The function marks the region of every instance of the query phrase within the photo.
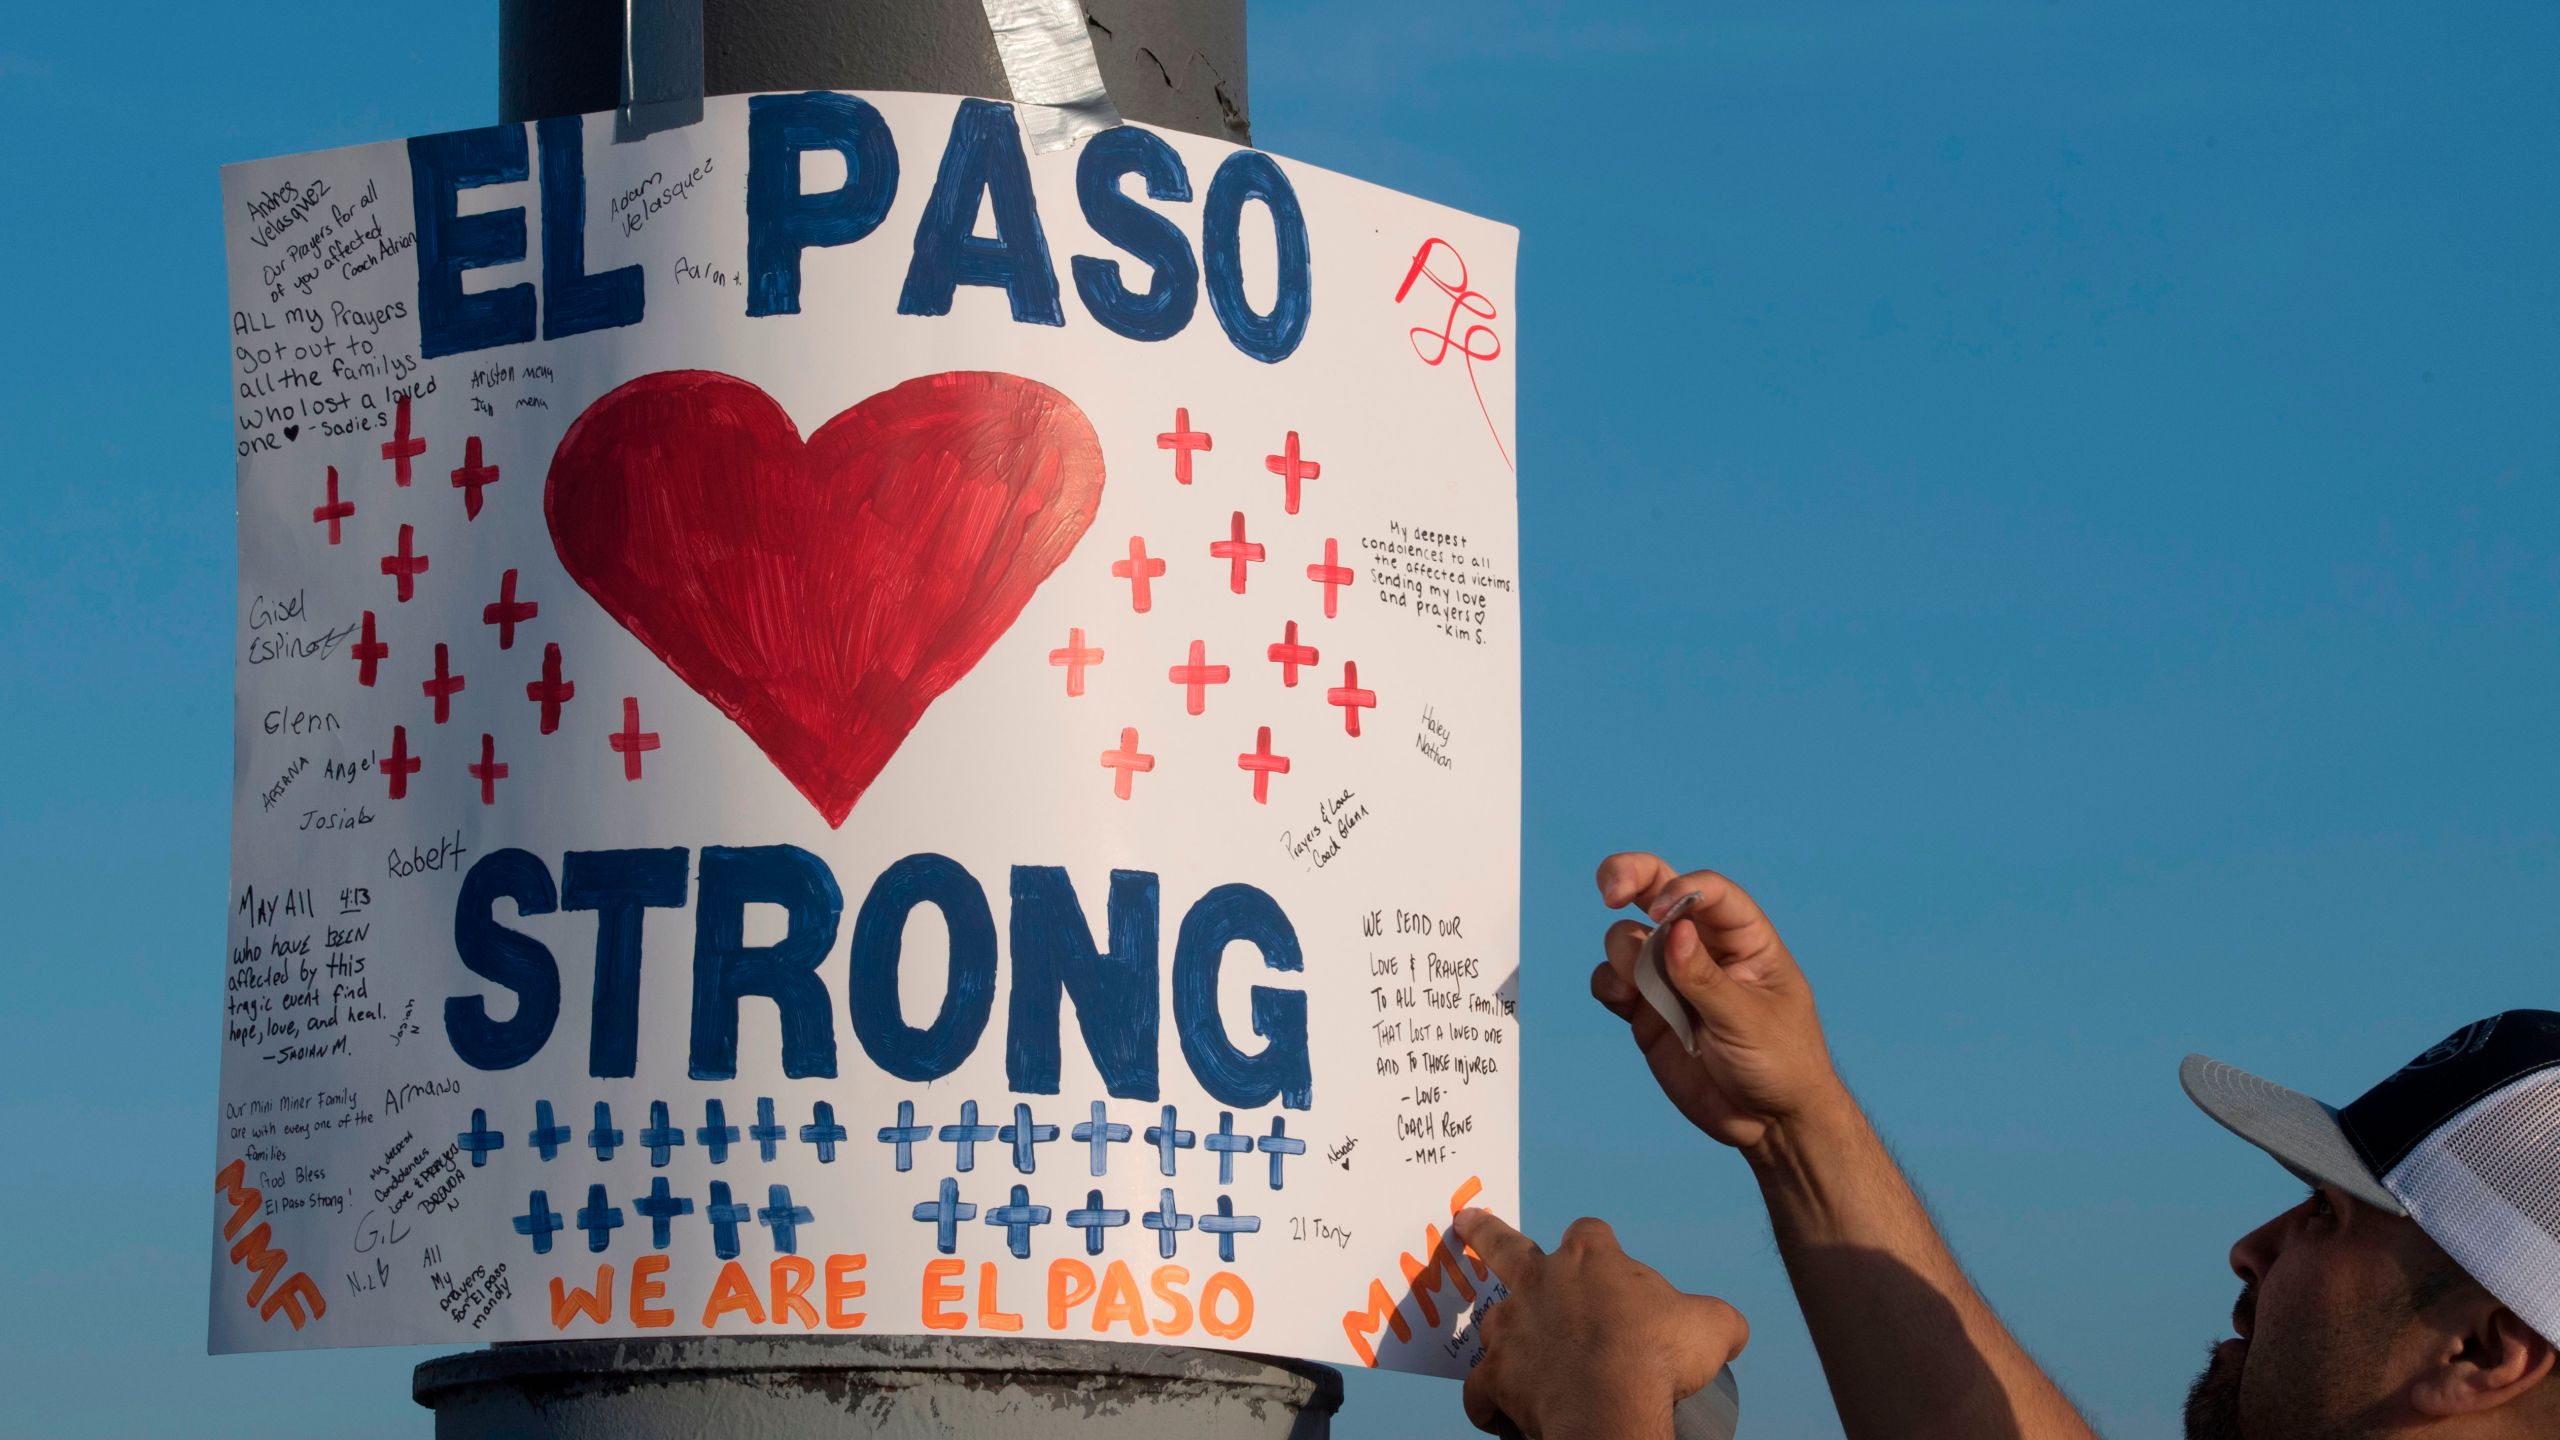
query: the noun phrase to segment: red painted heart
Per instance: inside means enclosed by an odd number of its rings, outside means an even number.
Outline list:
[[[785,412],[756,385],[713,371],[667,371],[639,377],[598,399],[569,427],[550,464],[544,506],[556,551],[572,578],[688,685],[729,715],[833,825],[839,825],[932,702],[973,667],[1087,530],[1104,485],[1099,440],[1078,406],[1052,388],[1007,373],[953,372],[911,379],[841,412],[803,442]]]

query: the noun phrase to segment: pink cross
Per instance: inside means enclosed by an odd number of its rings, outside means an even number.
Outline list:
[[[483,623],[499,626],[501,649],[511,649],[517,624],[535,617],[539,610],[538,602],[518,602],[515,598],[518,570],[508,569],[502,574],[500,600],[483,607]]]
[[[1271,727],[1259,727],[1256,751],[1238,755],[1238,763],[1241,768],[1253,773],[1254,800],[1259,804],[1268,804],[1268,783],[1272,773],[1285,774],[1291,769],[1289,757],[1274,754],[1271,749]]]
[[[553,734],[558,727],[561,706],[575,695],[575,683],[563,681],[561,674],[562,661],[560,646],[555,642],[546,644],[541,679],[526,685],[527,698],[541,706],[539,729],[542,734]]]
[[[1299,512],[1301,480],[1321,477],[1321,467],[1317,462],[1301,459],[1299,434],[1293,430],[1287,432],[1283,454],[1266,455],[1266,469],[1284,480],[1284,510],[1291,515]]]
[[[1232,512],[1230,539],[1213,542],[1209,549],[1214,558],[1229,559],[1231,566],[1230,591],[1240,595],[1247,592],[1247,564],[1264,561],[1265,546],[1245,540],[1245,517],[1241,511]]]
[[[327,503],[313,509],[312,518],[315,523],[325,522],[329,528],[328,543],[334,546],[341,542],[341,520],[356,513],[353,501],[341,501],[338,494],[338,473],[333,465],[327,468]]]
[[[1338,540],[1328,536],[1323,563],[1309,565],[1306,571],[1308,578],[1324,587],[1324,613],[1327,619],[1336,618],[1338,589],[1354,582],[1356,576],[1353,570],[1338,563]]]
[[[1360,735],[1359,709],[1364,708],[1375,708],[1377,703],[1376,692],[1359,687],[1355,662],[1345,662],[1344,684],[1329,689],[1327,703],[1344,708],[1345,714],[1346,732],[1355,738]]]
[[[1085,689],[1084,673],[1087,666],[1102,662],[1105,653],[1099,647],[1086,647],[1082,628],[1071,628],[1067,646],[1049,652],[1049,664],[1067,669],[1066,692],[1069,697],[1081,696]]]
[[[1293,689],[1297,684],[1299,667],[1316,665],[1320,657],[1317,648],[1299,643],[1297,622],[1291,621],[1286,624],[1283,641],[1268,646],[1267,658],[1283,667],[1284,685]]]
[[[1174,451],[1174,471],[1177,482],[1187,486],[1193,482],[1192,456],[1194,452],[1205,452],[1213,449],[1211,435],[1191,430],[1187,408],[1177,407],[1175,431],[1157,435],[1158,448]]]
[[[376,638],[376,619],[373,611],[363,611],[361,636],[358,643],[350,648],[350,653],[359,663],[359,681],[362,686],[371,687],[375,684],[378,663],[389,656],[389,646]]]
[[[429,568],[429,557],[422,554],[412,555],[414,526],[403,523],[398,530],[398,554],[382,557],[380,564],[381,573],[395,578],[397,600],[404,604],[413,598],[415,577]]]
[[[474,435],[467,438],[464,464],[450,473],[451,484],[465,491],[466,519],[476,519],[482,507],[484,487],[499,480],[501,471],[495,465],[483,465],[482,438]]]
[[[479,781],[483,805],[494,804],[494,781],[508,776],[510,767],[495,760],[493,736],[483,732],[480,761],[466,767],[469,773]]]
[[[623,729],[609,736],[609,746],[623,756],[626,782],[642,779],[642,753],[662,748],[658,733],[640,731],[636,697],[624,697],[622,701],[623,713]]]
[[[433,721],[437,724],[447,723],[452,696],[466,687],[465,677],[448,672],[448,646],[440,641],[435,647],[435,677],[421,683],[423,692],[434,701]]]
[[[1100,764],[1115,771],[1114,795],[1123,801],[1131,797],[1131,773],[1152,771],[1157,757],[1137,751],[1137,730],[1133,727],[1125,727],[1121,731],[1119,749],[1102,752]]]
[[[381,762],[381,768],[388,778],[389,800],[405,799],[408,777],[422,769],[422,761],[408,754],[405,726],[395,726],[395,738],[391,754]]]
[[[1147,555],[1142,537],[1132,536],[1128,558],[1112,563],[1111,572],[1115,577],[1130,580],[1132,587],[1133,610],[1145,614],[1151,607],[1151,578],[1165,574],[1166,563]]]
[[[411,437],[411,395],[403,394],[396,399],[394,439],[382,443],[380,449],[381,457],[395,461],[395,482],[400,488],[411,485],[411,461],[426,450],[425,440]]]
[[[1197,716],[1204,712],[1204,686],[1228,683],[1230,676],[1229,666],[1205,664],[1205,643],[1196,639],[1190,643],[1188,663],[1169,668],[1169,680],[1186,688],[1186,709],[1189,714]]]

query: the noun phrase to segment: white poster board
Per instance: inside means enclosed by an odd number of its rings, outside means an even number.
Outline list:
[[[225,170],[240,510],[233,867],[210,1317],[213,1350],[708,1333],[948,1331],[1204,1345],[1457,1374],[1492,1282],[1444,1237],[1455,1206],[1517,1207],[1519,669],[1509,228],[1216,141],[1129,126],[1029,157],[1010,106],[941,96],[824,93],[712,99],[699,125],[616,144],[610,116],[519,124],[240,165]]]

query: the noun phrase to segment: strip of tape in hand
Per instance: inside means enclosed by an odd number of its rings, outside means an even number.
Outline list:
[[[1634,965],[1633,979],[1640,992],[1665,1021],[1688,1053],[1696,1056],[1695,1015],[1668,980],[1663,967],[1662,951],[1669,928],[1702,897],[1694,890],[1678,898],[1644,941]]]
[[[1071,147],[1081,138],[1122,124],[1103,82],[1081,0],[983,0],[997,50],[1033,153],[1044,153]]]

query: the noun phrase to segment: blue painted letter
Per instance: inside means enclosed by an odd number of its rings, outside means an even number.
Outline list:
[[[1056,1094],[1060,1087],[1060,996],[1062,990],[1074,999],[1079,1030],[1110,1095],[1150,1101],[1158,1099],[1159,963],[1158,877],[1148,872],[1113,870],[1108,901],[1109,952],[1097,952],[1086,918],[1064,868],[1019,866],[1012,870],[1010,927],[1012,967],[1007,1049],[1007,1084],[1018,1093]]]
[[[962,99],[915,237],[914,254],[898,306],[899,314],[948,315],[957,284],[1001,287],[1008,293],[1012,318],[1018,322],[1063,326],[1056,279],[1036,208],[1015,115],[1011,105],[980,99]],[[995,237],[982,239],[973,233],[983,196],[994,218]]]
[[[582,118],[574,115],[543,119],[537,124],[541,169],[543,278],[542,331],[545,340],[638,323],[645,312],[642,268],[636,263],[591,276],[584,271],[586,196],[583,168]]]
[[[521,261],[527,255],[525,215],[520,207],[459,216],[456,199],[462,189],[527,179],[528,153],[523,127],[511,124],[411,138],[407,143],[412,172],[422,359],[532,340],[535,336],[536,298],[533,284],[524,283],[468,294],[461,283],[464,270]]]
[[[496,900],[513,899],[519,916],[553,913],[558,905],[551,874],[539,858],[521,849],[507,848],[485,854],[465,875],[456,903],[454,937],[458,957],[467,969],[516,993],[513,1015],[503,1022],[491,1019],[485,995],[448,996],[444,1009],[445,1028],[455,1053],[466,1063],[483,1070],[502,1070],[521,1065],[542,1049],[553,1031],[560,1009],[561,989],[556,961],[538,940],[500,925],[493,914]]]
[[[873,106],[853,96],[826,91],[795,95],[761,95],[750,98],[749,161],[747,185],[747,315],[798,314],[803,249],[853,243],[870,234],[887,214],[897,188],[899,165],[890,126]],[[819,148],[841,154],[848,172],[844,185],[818,195],[801,193],[801,154]]]
[[[1247,1055],[1229,1040],[1218,1007],[1219,973],[1226,946],[1239,939],[1257,947],[1271,970],[1301,972],[1304,963],[1293,926],[1272,896],[1247,884],[1227,884],[1208,891],[1187,913],[1178,935],[1173,980],[1176,1024],[1184,1054],[1201,1085],[1219,1101],[1241,1108],[1259,1107],[1278,1097],[1287,1108],[1304,1110],[1311,1106],[1312,1086],[1307,1031],[1307,1001],[1303,991],[1254,986],[1249,994],[1253,1030],[1268,1042],[1260,1052]]]
[[[918,853],[899,860],[879,876],[859,913],[850,951],[848,1002],[857,1037],[874,1063],[902,1080],[929,1081],[950,1073],[972,1052],[991,1015],[997,962],[994,926],[982,889],[961,865],[940,854]],[[921,1030],[906,1024],[900,1008],[898,975],[905,924],[912,909],[927,902],[940,909],[948,932],[948,971],[944,1001],[932,1025]]]
[[[727,1079],[735,1076],[739,1001],[750,994],[773,999],[779,1011],[783,1071],[790,1078],[837,1074],[832,1011],[826,987],[815,972],[832,948],[840,924],[841,892],[821,859],[794,845],[742,848],[705,846],[700,853],[689,1074],[696,1079]],[[748,947],[743,940],[745,906],[752,901],[779,905],[787,912],[784,938],[770,946]]]
[[[687,894],[687,850],[674,848],[565,853],[562,875],[562,909],[599,911],[591,1014],[590,1075],[597,1077],[627,1077],[635,1074],[644,913],[645,908],[682,908]]]
[[[1247,355],[1270,364],[1284,359],[1297,348],[1309,323],[1312,299],[1311,260],[1307,227],[1294,190],[1274,160],[1257,150],[1233,153],[1215,173],[1206,198],[1203,219],[1203,250],[1211,307],[1232,342]],[[1240,248],[1240,221],[1243,207],[1248,200],[1262,200],[1272,222],[1277,260],[1276,296],[1269,314],[1255,314],[1246,298]]]
[[[1150,199],[1189,202],[1192,194],[1181,157],[1166,141],[1149,131],[1123,126],[1088,139],[1078,165],[1078,196],[1087,224],[1098,235],[1154,269],[1149,289],[1134,294],[1123,285],[1119,261],[1078,255],[1070,262],[1079,293],[1094,319],[1117,334],[1144,341],[1162,341],[1180,332],[1191,320],[1197,306],[1199,271],[1187,237],[1174,223],[1124,193],[1120,180],[1132,173],[1143,176]]]

